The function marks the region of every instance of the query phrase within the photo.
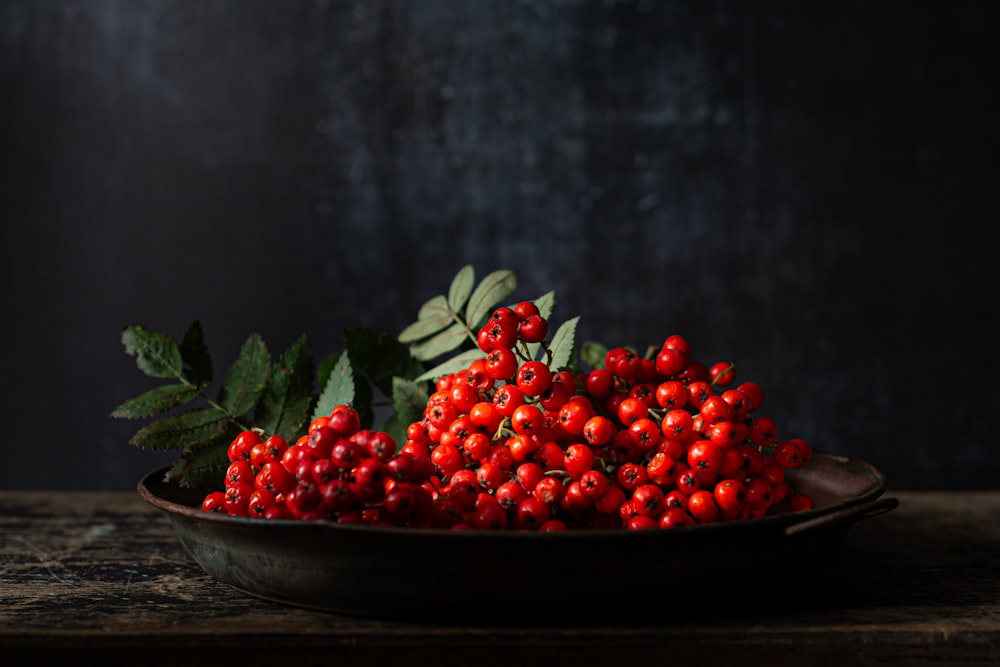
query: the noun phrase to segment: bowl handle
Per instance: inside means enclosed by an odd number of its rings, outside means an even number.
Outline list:
[[[822,529],[834,525],[847,522],[853,522],[868,518],[874,517],[892,510],[899,506],[898,498],[892,497],[883,497],[872,501],[851,506],[828,513],[787,526],[784,531],[785,537],[793,537],[808,531]]]

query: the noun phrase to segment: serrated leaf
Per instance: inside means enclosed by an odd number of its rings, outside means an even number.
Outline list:
[[[405,328],[398,336],[397,340],[402,343],[411,343],[435,334],[443,330],[454,323],[454,318],[449,314],[445,314],[425,319],[419,319]]]
[[[479,348],[474,348],[461,353],[438,365],[423,373],[414,379],[415,382],[421,382],[429,380],[434,380],[441,376],[460,371],[466,369],[474,360],[483,358],[486,356]]]
[[[225,471],[230,463],[227,456],[228,445],[241,429],[231,427],[216,439],[202,445],[187,449],[167,472],[165,476],[167,481],[176,480],[181,487],[190,488],[221,489]]]
[[[229,417],[221,412],[211,408],[187,411],[178,415],[165,417],[142,428],[130,439],[129,444],[145,449],[177,449],[199,445],[210,442],[224,433],[230,421]]]
[[[491,310],[497,305],[509,297],[516,289],[518,281],[515,272],[508,270],[497,270],[487,275],[476,287],[470,296],[466,312],[466,322],[470,329],[476,330],[483,322]]]
[[[418,310],[418,320],[434,318],[443,315],[451,316],[451,312],[448,307],[447,298],[443,295],[436,295],[424,303]]]
[[[326,384],[318,399],[312,418],[330,415],[335,407],[342,404],[347,405],[353,404],[355,397],[355,391],[354,376],[348,352],[346,350],[339,358],[334,368],[330,374]]]
[[[607,346],[592,340],[589,340],[582,343],[580,356],[582,361],[593,369],[603,369],[605,364],[605,360],[608,350]]]
[[[458,348],[465,342],[469,340],[467,332],[463,324],[457,323],[433,337],[410,346],[410,354],[419,361],[426,361],[434,359]]]
[[[345,347],[350,355],[352,365],[367,377],[376,388],[386,397],[391,396],[393,376],[411,378],[423,372],[425,367],[411,354],[410,349],[393,337],[370,327],[344,327],[342,331]]]
[[[452,312],[458,313],[465,305],[470,295],[475,282],[475,272],[472,265],[466,265],[460,269],[453,279],[450,285],[447,302]]]
[[[392,397],[395,413],[400,419],[408,424],[421,418],[429,396],[421,384],[403,378],[395,377],[393,381]]]
[[[539,310],[539,315],[548,321],[551,316],[555,303],[554,291],[550,291],[534,300],[535,305]],[[541,343],[531,343],[526,346],[528,351],[527,355],[529,359],[537,359],[539,351],[541,348]]]
[[[535,299],[533,302],[539,310],[539,314],[544,318],[548,320],[551,316],[555,305],[555,291],[550,291]]]
[[[564,322],[552,337],[549,349],[552,356],[548,367],[554,372],[572,365],[575,347],[575,333],[580,317],[576,316]]]
[[[218,395],[218,403],[233,415],[242,415],[249,411],[260,397],[266,385],[270,372],[271,360],[265,343],[257,333],[252,333],[244,343],[238,357],[228,370]]]
[[[258,403],[255,413],[256,425],[265,430],[269,434],[279,434],[291,443],[304,430],[311,415],[313,396],[313,365],[311,351],[305,336],[302,336],[281,356],[270,375],[270,379]]]
[[[317,387],[325,387],[329,379],[329,377],[336,365],[339,359],[339,355],[333,354],[328,354],[320,362],[317,372]]]
[[[144,393],[123,403],[114,410],[110,416],[114,418],[139,419],[153,416],[192,400],[199,395],[199,389],[183,384],[172,384],[158,387]]]
[[[187,367],[185,373],[188,381],[201,388],[211,385],[213,378],[213,367],[209,350],[205,342],[202,326],[199,321],[195,321],[184,333],[179,348],[183,363]]]
[[[153,332],[138,326],[132,326],[125,329],[122,334],[122,342],[128,355],[136,357],[137,366],[142,372],[151,377],[179,379],[182,375],[183,369],[183,363],[180,351],[175,341],[164,333]]]

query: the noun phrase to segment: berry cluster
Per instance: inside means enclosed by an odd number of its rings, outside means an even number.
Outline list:
[[[421,419],[410,424],[401,447],[385,432],[362,429],[355,409],[338,405],[328,417],[318,417],[292,447],[279,437],[245,431],[231,444],[225,491],[208,494],[202,508],[242,516],[333,520],[346,523],[464,529],[562,530],[580,528],[652,529],[746,519],[813,508],[813,499],[793,488],[784,471],[808,464],[812,447],[800,437],[779,441],[775,421],[758,413],[764,404],[764,391],[754,381],[735,385],[733,364],[721,362],[708,366],[693,359],[688,341],[680,335],[669,335],[653,358],[642,357],[622,346],[608,350],[602,367],[578,375],[566,370],[555,371],[528,353],[528,344],[544,344],[550,327],[533,302],[521,302],[514,306],[496,308],[476,337],[484,357],[471,363],[465,370],[438,378]]]

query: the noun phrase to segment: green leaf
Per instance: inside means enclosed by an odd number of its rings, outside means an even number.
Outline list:
[[[397,376],[411,378],[423,372],[424,366],[411,353],[409,348],[390,335],[384,334],[371,327],[344,327],[342,331],[346,349],[350,355],[352,365],[366,375],[373,385],[386,397],[391,396],[393,377]]]
[[[339,358],[334,368],[330,374],[326,384],[317,402],[312,418],[330,415],[334,407],[341,404],[352,405],[355,399],[355,391],[354,376],[348,352],[346,350]]]
[[[200,388],[210,386],[213,380],[213,367],[209,350],[205,342],[202,328],[199,321],[195,321],[184,333],[179,347],[182,359],[187,368],[186,374],[189,381]]]
[[[144,393],[123,403],[114,410],[110,416],[116,418],[138,419],[150,417],[192,400],[199,395],[199,389],[183,384],[172,384],[158,387]]]
[[[516,274],[509,270],[499,270],[491,273],[484,278],[471,294],[466,311],[466,322],[470,329],[476,330],[483,322],[491,310],[498,304],[509,297],[515,291],[518,282]]]
[[[608,348],[604,345],[595,341],[589,340],[582,343],[581,354],[581,360],[593,369],[603,369]]]
[[[426,319],[420,319],[403,329],[398,336],[397,340],[402,343],[409,343],[414,342],[435,334],[443,330],[449,326],[454,322],[454,318],[449,314],[446,314]]]
[[[225,472],[230,462],[227,456],[228,445],[236,436],[240,429],[233,426],[213,441],[186,450],[166,473],[166,481],[177,480],[181,487],[188,488],[221,489]]]
[[[449,308],[445,295],[437,295],[425,302],[418,311],[418,320],[434,318],[443,315],[451,316],[452,312]]]
[[[208,443],[222,435],[230,422],[230,418],[218,410],[207,408],[182,413],[178,415],[166,417],[151,423],[139,430],[130,440],[130,444],[145,449],[179,449]]]
[[[577,316],[563,323],[552,337],[549,349],[552,355],[549,367],[554,372],[572,365],[575,347],[575,333],[580,317]]]
[[[265,389],[259,401],[255,414],[256,425],[263,429],[269,434],[279,434],[291,443],[304,431],[311,414],[312,407],[313,371],[312,355],[304,334],[283,354],[273,369]]]
[[[457,323],[442,332],[426,340],[415,344],[411,346],[410,352],[414,358],[420,361],[428,361],[458,348],[465,342],[469,340],[466,328],[461,323]]]
[[[414,378],[414,382],[421,382],[429,380],[434,380],[441,376],[460,371],[466,369],[474,360],[484,358],[485,354],[478,348],[474,348],[463,352],[447,360]]]
[[[229,369],[218,394],[218,403],[233,415],[242,415],[249,411],[260,397],[266,385],[270,371],[271,360],[265,343],[257,333],[252,333],[244,343],[237,359]]]
[[[554,308],[555,302],[555,291],[549,291],[534,300],[534,304],[538,307],[540,315],[547,320],[550,318]]]
[[[372,404],[373,400],[373,394],[371,386],[364,376],[359,373],[354,373],[355,395],[352,405],[358,412],[362,429],[366,429],[371,428],[374,420],[374,412]]]
[[[397,377],[393,379],[392,399],[396,415],[407,424],[419,420],[422,416],[429,397],[422,385],[416,382]]]
[[[180,351],[175,341],[165,334],[150,331],[142,327],[132,326],[125,329],[122,334],[122,342],[128,355],[136,357],[137,365],[142,372],[151,377],[178,379],[182,377],[183,363]]]
[[[447,302],[452,312],[458,313],[465,305],[470,295],[475,282],[475,272],[472,265],[467,265],[462,267],[452,280],[449,290]]]
[[[330,353],[321,360],[317,373],[317,387],[325,387],[333,370],[339,359],[339,355]]]

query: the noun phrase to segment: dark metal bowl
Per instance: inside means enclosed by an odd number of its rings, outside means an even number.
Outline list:
[[[883,474],[864,461],[817,451],[808,467],[788,472],[796,489],[812,495],[817,504],[814,510],[747,520],[652,531],[598,530],[545,533],[368,527],[324,522],[231,517],[199,510],[202,493],[164,482],[165,469],[149,473],[137,486],[140,496],[167,516],[187,552],[209,575],[246,593],[287,604],[363,616],[460,621],[472,611],[495,620],[541,613],[566,618],[601,618],[603,609],[631,595],[650,601],[684,599],[678,596],[765,582],[776,577],[779,584],[800,571],[814,573],[841,546],[854,522],[894,509],[899,501],[881,497],[887,484]]]

